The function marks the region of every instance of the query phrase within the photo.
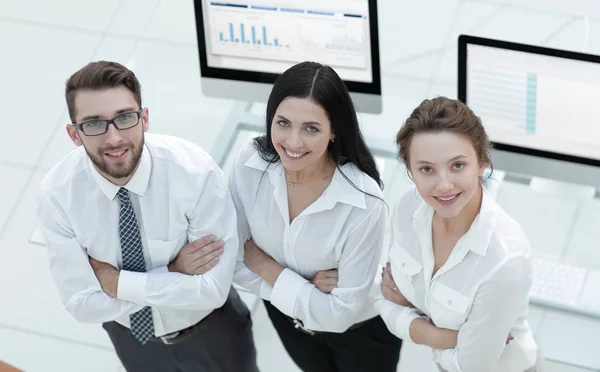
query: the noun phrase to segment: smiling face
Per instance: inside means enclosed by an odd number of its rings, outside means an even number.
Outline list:
[[[148,109],[143,109],[138,124],[128,129],[119,130],[111,123],[106,133],[95,136],[88,136],[71,125],[67,125],[67,130],[74,143],[78,146],[83,145],[94,166],[105,178],[118,185],[123,185],[129,180],[137,168],[141,157],[144,140],[144,134],[148,129]],[[109,120],[126,113],[136,114],[140,109],[132,92],[123,86],[98,90],[82,90],[77,92],[75,99],[75,117],[76,123],[82,123],[94,120]]]
[[[325,110],[308,98],[298,98],[293,97],[283,100],[276,110],[271,127],[271,133],[272,143],[280,158],[283,166],[289,171],[300,171],[320,166],[326,162],[328,157],[327,150],[329,142],[334,137],[331,131],[331,124]]]
[[[425,132],[415,134],[411,141],[409,149],[409,168],[414,182],[423,200],[433,208],[439,217],[446,218],[456,217],[471,203],[476,203],[478,193],[481,187],[480,182],[485,166],[478,158],[473,144],[469,138],[447,131]]]

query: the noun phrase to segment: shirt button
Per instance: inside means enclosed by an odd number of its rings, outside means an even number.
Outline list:
[[[450,300],[448,300],[447,304],[450,305],[452,305],[452,301]]]
[[[406,264],[404,261],[401,265],[401,267],[405,267],[406,265]]]

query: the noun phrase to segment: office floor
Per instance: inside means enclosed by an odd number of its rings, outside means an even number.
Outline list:
[[[207,98],[201,94],[192,0],[54,0],[0,0],[0,47],[2,58],[0,73],[0,175],[4,181],[0,189],[0,358],[27,371],[123,371],[108,339],[99,325],[78,324],[63,310],[49,273],[44,247],[29,242],[35,230],[35,195],[38,184],[47,170],[72,148],[64,129],[68,121],[63,96],[64,83],[68,76],[89,61],[103,59],[120,61],[135,71],[142,83],[144,103],[150,108],[151,131],[176,135],[195,141],[209,151],[213,148],[222,124],[234,103],[228,100]],[[364,133],[391,142],[402,121],[422,99],[436,95],[456,96],[456,36],[464,33],[595,53],[600,53],[600,8],[589,0],[575,0],[566,5],[557,0],[522,0],[518,1],[484,0],[432,0],[412,1],[380,0],[379,4],[384,106],[383,115],[361,115]],[[591,224],[600,213],[598,201],[583,203],[573,200],[536,194],[523,185],[506,183],[499,201],[525,228],[537,254],[600,266],[600,253],[595,249],[598,237]],[[553,372],[600,371],[599,341],[600,321],[535,307],[531,311],[531,323],[549,361],[547,370]],[[263,308],[259,306],[254,314],[256,339],[261,371],[295,371],[267,319]],[[398,371],[436,371],[431,363],[428,349],[406,344]],[[401,169],[392,159],[383,160],[387,202],[393,203],[407,184]]]

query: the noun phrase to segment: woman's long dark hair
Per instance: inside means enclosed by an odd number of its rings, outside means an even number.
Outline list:
[[[271,127],[276,110],[283,100],[290,97],[299,98],[309,98],[324,109],[330,121],[332,131],[335,136],[334,142],[329,142],[327,150],[329,156],[336,164],[341,165],[349,162],[354,164],[362,171],[375,180],[382,190],[383,184],[373,156],[367,147],[361,133],[356,112],[350,95],[343,81],[331,67],[313,62],[302,62],[286,70],[276,81],[269,97],[266,116],[266,135],[254,138],[254,145],[262,159],[270,163],[274,163],[280,160],[278,155],[272,143],[271,132]],[[343,176],[355,187],[356,187],[345,175]]]

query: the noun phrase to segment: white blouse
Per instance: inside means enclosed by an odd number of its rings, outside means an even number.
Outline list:
[[[378,268],[384,237],[386,207],[382,200],[365,194],[352,186],[336,168],[330,184],[319,198],[290,223],[288,206],[287,189],[283,168],[280,162],[270,164],[261,158],[251,143],[247,143],[240,151],[230,177],[230,188],[238,216],[238,230],[242,245],[234,279],[235,283],[268,300],[283,313],[302,322],[306,329],[342,333],[355,323],[377,316],[372,304],[375,289],[374,280]],[[243,243],[250,237],[263,250],[285,268],[272,287],[256,274],[250,271],[243,263]],[[382,198],[382,193],[376,182],[352,164],[345,164],[339,168],[359,189]],[[309,282],[318,272],[338,268],[338,286],[329,295],[322,292]]]
[[[527,321],[528,309],[528,295],[532,280],[530,261],[530,249],[527,239],[520,226],[498,206],[491,196],[484,192],[481,209],[468,232],[458,241],[447,261],[432,278],[434,260],[432,244],[432,222],[434,210],[418,196],[414,188],[405,194],[395,207],[392,216],[393,234],[389,256],[393,278],[399,290],[416,308],[403,307],[383,298],[380,290],[375,305],[391,332],[403,339],[410,340],[409,326],[416,317],[427,316],[438,327],[459,330],[457,348],[433,351],[435,360],[442,369],[451,372],[522,372],[536,365],[537,346]],[[515,338],[506,346],[509,332]]]

